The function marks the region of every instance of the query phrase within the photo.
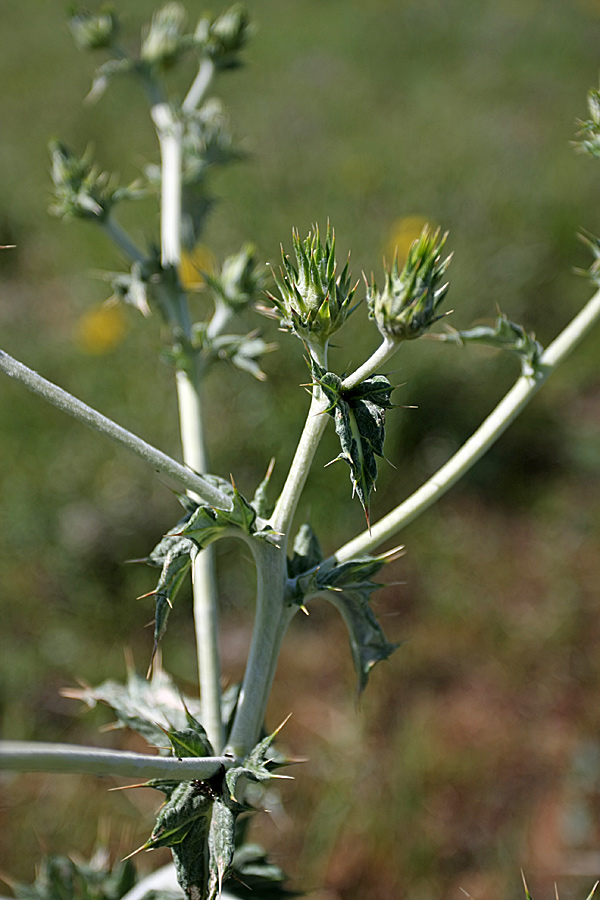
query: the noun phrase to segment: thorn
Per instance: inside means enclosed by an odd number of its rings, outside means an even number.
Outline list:
[[[404,545],[398,545],[398,546],[389,550],[384,553],[379,555],[377,558],[387,564],[392,562],[406,554],[406,550]]]
[[[309,616],[310,615],[308,610],[305,605],[301,605],[300,608],[303,613],[307,616]]]
[[[287,723],[293,714],[291,712],[274,731],[273,736],[277,735]]]
[[[123,858],[121,861],[126,861],[145,849],[148,849],[145,844],[144,844]]]
[[[126,790],[135,788],[152,787],[146,783],[137,783],[135,784],[127,785],[108,788],[108,792],[113,792]]]

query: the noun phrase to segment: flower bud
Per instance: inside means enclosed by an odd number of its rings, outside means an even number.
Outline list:
[[[206,17],[201,18],[196,28],[194,39],[199,50],[212,59],[216,66],[221,69],[234,67],[238,65],[237,55],[245,45],[249,30],[249,18],[247,12],[241,4],[236,4],[212,20]]]
[[[117,19],[113,10],[109,8],[104,8],[98,13],[91,13],[84,8],[73,7],[68,22],[69,27],[78,48],[84,50],[106,49],[111,46],[115,38],[117,30]]]
[[[401,272],[398,271],[398,262],[396,258],[390,271],[386,271],[386,279],[383,291],[379,292],[374,281],[367,285],[367,300],[370,316],[375,319],[378,328],[384,336],[398,342],[418,338],[443,316],[436,315],[436,311],[448,291],[449,283],[438,285],[451,260],[451,255],[441,262],[441,253],[447,237],[447,232],[439,240],[440,230],[432,232],[427,224],[423,229],[420,236],[410,247],[407,259]]]
[[[167,68],[173,65],[186,47],[183,31],[186,19],[186,12],[179,2],[172,2],[166,4],[153,15],[151,22],[141,46],[140,56],[143,61],[151,65],[157,65]]]
[[[351,286],[351,277],[347,262],[341,274],[336,277],[335,234],[328,224],[325,246],[321,244],[319,230],[316,226],[304,241],[300,240],[298,232],[293,230],[293,244],[298,267],[297,271],[282,250],[283,266],[279,274],[274,274],[281,298],[268,294],[275,305],[274,313],[280,317],[282,327],[293,332],[309,344],[315,342],[325,347],[331,335],[341,327],[352,310],[350,306],[357,285]]]

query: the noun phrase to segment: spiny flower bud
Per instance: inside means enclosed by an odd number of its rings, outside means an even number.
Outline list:
[[[143,61],[152,65],[157,65],[167,68],[177,61],[183,50],[187,49],[184,33],[186,14],[181,4],[176,2],[166,4],[153,15],[151,22],[141,46],[140,56]]]
[[[427,224],[423,229],[419,238],[412,243],[402,271],[398,272],[398,262],[396,258],[390,271],[386,271],[386,279],[383,291],[379,292],[373,280],[367,286],[367,300],[370,316],[375,319],[378,328],[384,336],[398,342],[418,338],[443,316],[436,315],[436,311],[448,291],[449,283],[438,285],[451,261],[452,255],[441,261],[441,253],[447,237],[447,232],[439,240],[440,230],[433,232]]]
[[[350,307],[357,285],[351,286],[351,277],[347,262],[341,274],[336,277],[335,234],[328,224],[325,245],[321,244],[319,230],[317,225],[302,242],[297,231],[293,230],[293,245],[298,267],[297,271],[282,249],[283,265],[279,275],[273,272],[281,298],[268,294],[275,306],[275,312],[281,320],[282,327],[293,332],[308,343],[316,342],[324,347],[331,335],[341,328],[352,309]]]
[[[133,199],[145,193],[135,182],[128,186],[119,187],[114,176],[101,171],[91,163],[89,151],[79,157],[58,141],[52,141],[49,146],[52,164],[51,172],[54,185],[54,202],[49,209],[50,213],[60,218],[78,217],[102,221],[106,219],[115,203],[125,199]]]
[[[90,13],[87,9],[73,6],[68,21],[69,28],[79,49],[86,50],[106,49],[111,46],[115,38],[117,30],[117,19],[113,10],[107,7],[103,8],[97,13]]]
[[[240,64],[237,56],[246,43],[249,31],[249,18],[244,6],[236,4],[212,20],[207,17],[200,18],[194,36],[197,47],[206,55],[211,58],[217,67],[222,69],[235,67]]]

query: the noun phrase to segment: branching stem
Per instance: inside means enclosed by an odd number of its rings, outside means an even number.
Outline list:
[[[502,434],[537,392],[552,372],[583,338],[600,317],[600,291],[598,291],[544,352],[536,376],[522,375],[494,410],[476,431],[448,462],[412,495],[371,527],[371,532],[365,531],[339,549],[335,554],[335,559],[340,562],[374,552],[386,541],[396,535],[454,485],[484,454]]]
[[[399,348],[400,344],[384,336],[381,344],[368,360],[342,382],[342,389],[347,390],[355,387],[367,378],[374,374]]]

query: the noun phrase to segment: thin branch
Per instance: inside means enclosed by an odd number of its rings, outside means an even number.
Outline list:
[[[554,370],[585,336],[600,317],[600,292],[599,290],[542,355],[536,376],[522,375],[494,410],[476,431],[448,462],[414,493],[396,508],[373,525],[370,532],[365,531],[339,549],[334,556],[340,562],[374,552],[383,543],[397,534],[452,487],[489,449],[529,402]]]
[[[282,546],[284,553],[286,540],[301,493],[307,479],[313,459],[326,426],[328,418],[326,413],[327,401],[319,385],[314,383],[312,393],[311,402],[306,421],[287,477],[271,518],[270,523],[274,530],[285,535]],[[317,362],[326,368],[327,363],[325,350]],[[310,350],[315,355],[315,349]]]
[[[348,390],[356,386],[376,372],[399,348],[400,344],[384,336],[381,344],[368,360],[355,371],[345,378],[342,383],[342,390]]]
[[[197,108],[203,100],[214,75],[215,69],[214,63],[209,59],[204,59],[201,63],[196,77],[189,90],[182,104],[182,109],[186,112],[190,112]]]
[[[70,415],[129,450],[149,464],[157,471],[172,478],[177,484],[195,493],[206,503],[219,509],[230,510],[232,506],[231,499],[207,482],[203,478],[86,404],[21,363],[0,350],[0,370],[21,383],[31,391]]]
[[[152,756],[138,753],[117,751],[66,744],[49,744],[33,742],[0,741],[0,770],[78,774],[107,775],[148,779],[159,778],[180,781],[209,778],[217,772],[221,766],[230,767],[233,761],[231,757],[225,756],[221,757],[183,758]]]

